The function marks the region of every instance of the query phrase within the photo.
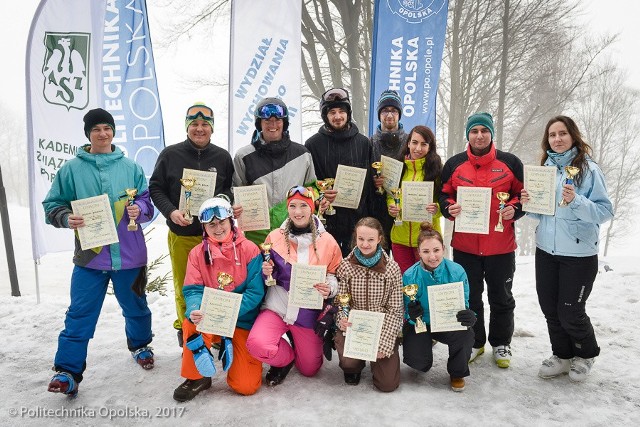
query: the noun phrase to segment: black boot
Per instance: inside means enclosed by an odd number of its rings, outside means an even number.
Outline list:
[[[187,379],[179,386],[174,390],[173,399],[179,402],[184,402],[192,400],[196,396],[202,391],[209,389],[211,386],[212,382],[210,377],[205,377],[195,380]]]
[[[361,373],[344,373],[344,379],[346,384],[355,386],[359,384],[361,376]]]
[[[184,330],[181,329],[177,330],[177,337],[179,345],[179,347],[183,347],[183,331]]]
[[[269,370],[266,375],[266,379],[267,385],[272,386],[278,385],[283,382],[286,377],[294,364],[294,360],[287,365],[283,367],[276,367],[272,366]]]

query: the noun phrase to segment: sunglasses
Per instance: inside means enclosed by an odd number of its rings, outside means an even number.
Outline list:
[[[342,88],[335,88],[327,91],[322,95],[322,100],[327,102],[338,101],[349,101],[349,95],[347,90]]]
[[[256,111],[256,116],[261,119],[268,119],[272,117],[279,119],[283,119],[287,117],[288,113],[285,107],[275,104],[266,104]]]
[[[226,219],[232,216],[233,212],[221,206],[214,206],[204,210],[200,215],[199,219],[202,224],[206,224],[211,222],[215,219],[222,220]]]
[[[214,115],[212,109],[206,106],[197,105],[191,107],[187,110],[186,119],[189,120],[195,120],[199,118],[206,121],[212,121],[212,123],[214,119]]]
[[[313,199],[313,192],[311,189],[301,186],[293,186],[287,193],[287,198],[293,197],[295,194],[299,194],[304,197]]]

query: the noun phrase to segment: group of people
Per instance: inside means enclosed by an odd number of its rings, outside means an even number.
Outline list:
[[[337,303],[335,296],[349,294],[348,308],[385,313],[377,356],[371,367],[374,386],[387,393],[398,388],[400,381],[400,344],[405,365],[426,373],[433,364],[432,347],[436,341],[449,346],[448,370],[452,391],[463,391],[470,363],[482,354],[488,339],[497,367],[509,368],[514,325],[515,221],[526,214],[521,207],[531,199],[523,183],[523,165],[517,156],[495,149],[493,119],[489,113],[472,114],[466,123],[467,150],[441,163],[433,130],[420,125],[405,133],[401,123],[402,105],[397,91],[382,92],[376,108],[380,124],[371,139],[361,134],[353,120],[348,90],[334,87],[323,94],[319,103],[323,125],[304,145],[289,140],[289,107],[279,98],[265,98],[255,106],[255,129],[250,143],[233,156],[210,141],[214,128],[213,109],[199,102],[188,108],[185,119],[187,139],[161,151],[148,186],[141,168],[112,143],[115,127],[113,117],[103,109],[90,110],[84,117],[84,131],[90,143],[80,148],[76,158],[67,162],[57,175],[43,204],[48,224],[75,230],[85,225],[83,216],[72,213],[71,201],[107,193],[115,217],[119,242],[82,251],[77,234],[71,285],[71,301],[59,339],[49,391],[76,396],[85,369],[88,340],[92,338],[109,280],[123,312],[128,347],[135,361],[144,369],[154,368],[150,311],[145,298],[147,252],[141,229],[129,230],[128,224],[150,221],[154,205],[166,219],[176,307],[174,326],[183,353],[181,375],[186,380],[174,390],[173,399],[186,402],[212,386],[211,377],[216,374],[215,351],[233,391],[243,395],[255,394],[262,385],[262,363],[269,364],[265,382],[272,387],[282,383],[294,365],[303,376],[314,376],[335,348],[346,384],[358,385],[366,361],[345,356],[345,333],[351,326],[347,311]],[[570,117],[560,116],[550,119],[542,139],[542,165],[556,167],[557,198],[567,204],[553,215],[531,215],[541,221],[536,231],[536,284],[540,306],[547,321],[553,356],[543,361],[538,376],[548,378],[567,373],[574,382],[586,379],[599,349],[585,306],[597,273],[598,227],[614,216],[602,173],[590,156],[591,150]],[[372,173],[372,164],[384,155],[403,162],[402,181],[433,181],[434,197],[423,206],[433,219],[429,222],[394,221],[403,208],[389,192],[382,190],[384,179]],[[446,258],[440,218],[454,221],[464,209],[457,197],[459,187],[490,187],[492,195],[488,234],[463,233],[452,230],[453,261]],[[234,336],[220,337],[196,330],[204,315],[200,308],[206,286],[243,295]],[[462,330],[432,333],[427,287],[462,281],[465,307],[456,313]],[[335,177],[339,164],[367,170],[360,203],[355,209],[339,207],[322,222],[317,214],[325,211],[338,195],[335,189],[318,188],[318,181]],[[270,218],[269,230],[242,232],[236,220],[245,214],[241,205],[233,203],[232,187],[266,184]],[[300,308],[288,302],[294,264],[326,266],[325,280],[314,286],[324,301],[323,309]],[[181,179],[185,168],[216,173],[215,196],[205,201],[191,220],[180,209]],[[485,282],[490,311],[487,337],[483,301]],[[574,181],[567,181],[566,165],[581,168]],[[265,243],[271,247],[267,259],[257,246]],[[222,286],[219,274],[225,273],[233,279]],[[414,293],[402,292],[405,285],[418,285]],[[508,200],[498,201],[497,192],[509,193]],[[137,189],[133,201],[124,189]],[[493,229],[501,217],[503,232]]]

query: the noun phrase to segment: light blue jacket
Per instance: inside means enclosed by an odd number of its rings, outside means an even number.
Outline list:
[[[557,168],[556,179],[556,205],[555,215],[527,214],[540,220],[536,230],[536,246],[547,253],[554,255],[582,257],[597,255],[599,250],[599,237],[600,225],[613,218],[614,214],[612,204],[608,197],[603,173],[596,163],[588,159],[589,170],[584,174],[581,185],[575,188],[576,195],[573,201],[566,207],[561,207],[557,204],[562,198],[562,188],[566,178],[565,166],[570,164],[576,154],[576,149],[574,148],[556,157],[548,157],[545,166],[553,166]]]

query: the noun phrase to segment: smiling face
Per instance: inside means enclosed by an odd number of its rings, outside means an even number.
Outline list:
[[[429,145],[426,141],[423,136],[416,132],[412,132],[411,137],[408,143],[408,149],[411,160],[423,159],[428,153],[429,149]]]
[[[378,244],[380,244],[382,237],[376,229],[367,226],[361,225],[356,230],[356,244],[361,253],[366,257],[374,255],[377,249]]]
[[[91,153],[97,154],[112,153],[111,144],[114,137],[113,130],[108,124],[99,124],[91,128],[89,135],[89,139],[91,144]]]
[[[223,241],[231,231],[231,220],[227,218],[228,219],[221,220],[215,219],[210,222],[205,224],[205,230],[207,235],[218,241]]]
[[[301,200],[297,199],[291,199],[288,204],[288,213],[289,217],[293,223],[297,228],[303,228],[307,227],[310,223],[312,213],[311,208],[307,203]]]
[[[489,147],[492,138],[490,129],[486,127],[481,125],[477,125],[470,129],[469,134],[469,144],[471,148],[472,153],[478,155],[480,154]]]
[[[396,108],[392,107],[384,107],[380,112],[379,118],[381,123],[381,128],[385,131],[394,131],[398,129],[399,121],[399,112]]]
[[[331,127],[335,130],[341,130],[346,128],[347,124],[348,114],[346,110],[340,107],[332,108],[327,112],[327,119]]]
[[[556,121],[549,127],[548,136],[548,142],[552,150],[557,153],[563,153],[571,149],[573,145],[573,141],[571,136],[565,124],[561,121]]]
[[[272,142],[279,141],[282,139],[284,124],[284,120],[272,117],[268,119],[261,119],[262,136],[265,142]]]
[[[422,241],[419,246],[419,255],[422,262],[429,271],[432,271],[439,266],[443,259],[444,255],[444,246],[438,239],[434,237],[435,238],[427,238]]]
[[[188,127],[188,137],[197,147],[204,148],[210,141],[213,130],[208,122],[204,120],[200,119],[195,119]]]

